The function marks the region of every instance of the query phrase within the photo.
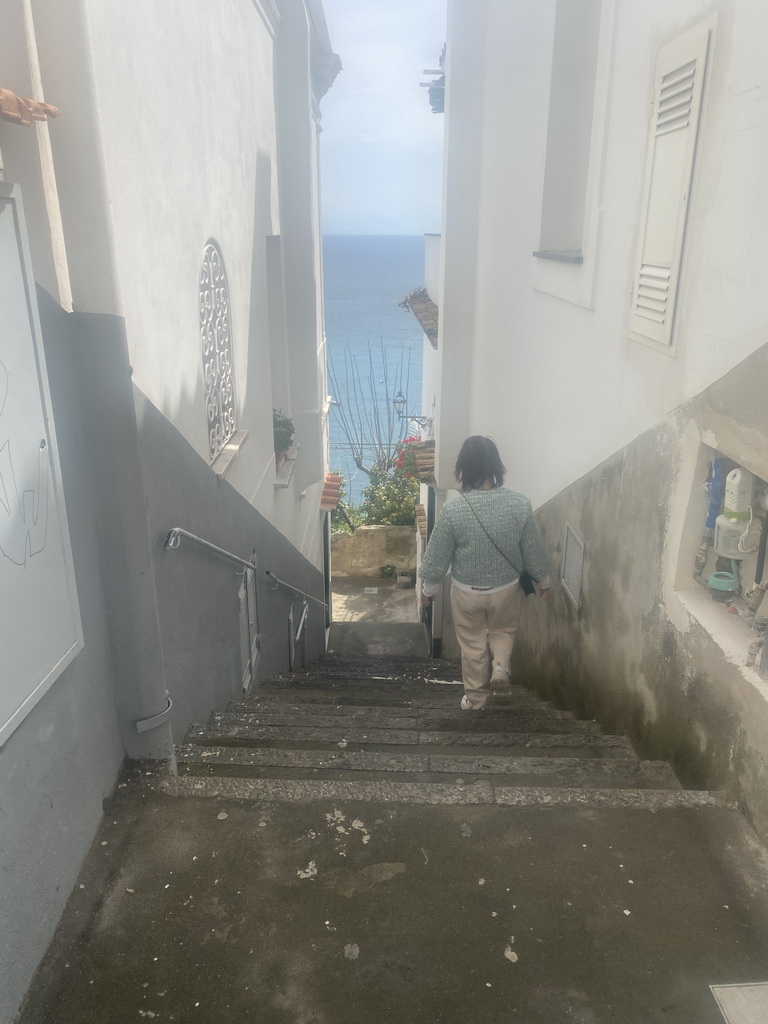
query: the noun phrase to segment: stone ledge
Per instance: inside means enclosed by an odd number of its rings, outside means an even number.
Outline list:
[[[248,438],[248,431],[244,430],[237,430],[232,436],[213,461],[211,467],[218,477],[223,479],[226,475],[231,465]]]
[[[331,545],[332,577],[380,577],[381,566],[392,565],[400,572],[416,568],[416,530],[415,526],[364,526],[357,529],[354,534],[337,533],[332,536]]]
[[[301,445],[297,443],[287,450],[285,458],[281,465],[276,468],[275,485],[275,489],[286,489],[290,484]]]

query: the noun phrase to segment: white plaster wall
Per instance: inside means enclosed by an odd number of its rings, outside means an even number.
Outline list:
[[[210,8],[174,0],[139,0],[128,5],[111,0],[88,3],[88,15],[115,235],[116,258],[135,383],[203,455],[208,455],[197,295],[203,247],[211,236],[221,247],[229,282],[240,426],[256,428],[249,461],[255,461],[255,449],[268,445],[267,416],[248,409],[249,359],[266,360],[266,301],[251,324],[251,258],[265,259],[263,248],[253,244],[254,219],[274,233],[274,183],[270,181],[275,145],[274,106],[272,83],[272,39],[253,4],[237,0],[221,0],[214,19]],[[255,211],[255,196],[267,208]]]
[[[432,300],[439,306],[441,297],[442,241],[440,234],[431,233],[425,235],[425,286]]]
[[[440,346],[439,339],[437,350],[424,334],[422,346],[422,385],[421,408],[428,417],[437,409],[440,376],[441,372]],[[441,320],[442,254],[441,235],[428,233],[425,237],[425,259],[424,276],[425,286],[431,298],[438,306],[438,326]],[[426,504],[426,496],[422,493],[422,503]]]
[[[315,485],[322,477],[322,461],[298,487],[275,493],[272,442],[272,389],[266,237],[281,234],[281,174],[278,156],[278,117],[292,119],[282,126],[282,136],[303,135],[305,147],[314,147],[306,36],[295,40],[295,61],[305,64],[304,103],[308,117],[293,121],[292,112],[278,107],[275,86],[276,43],[272,30],[251,0],[220,0],[215,9],[178,0],[138,0],[127,5],[113,0],[84,0],[93,62],[96,100],[100,114],[105,176],[113,228],[120,311],[125,317],[135,383],[205,459],[209,461],[198,311],[198,281],[204,245],[213,237],[223,253],[229,285],[238,424],[250,436],[227,471],[227,479],[317,565],[321,547]],[[320,310],[318,224],[302,209],[308,271],[298,281],[284,263],[286,302],[298,295]],[[300,376],[310,378],[313,391],[323,391],[322,332],[311,359],[302,360]],[[300,168],[306,180],[317,176],[316,162]],[[309,458],[314,445],[304,436],[300,460]],[[296,408],[285,408],[297,422],[297,439],[301,440]]]
[[[561,266],[561,274],[572,277],[594,271],[594,302],[582,305],[536,290],[538,263],[531,255],[538,244],[547,120],[554,0],[520,6],[494,0],[469,5],[456,0],[449,12],[449,79],[445,183],[442,411],[439,448],[446,450],[456,431],[448,406],[470,382],[469,432],[490,433],[497,437],[510,470],[510,482],[540,504],[721,375],[765,341],[764,284],[768,270],[768,199],[763,185],[768,169],[768,103],[762,41],[768,32],[768,8],[757,0],[714,4],[696,0],[615,5],[614,49],[607,95],[604,149],[591,155],[603,168],[594,266]],[[676,348],[673,355],[628,340],[627,320],[639,222],[654,61],[660,44],[713,12],[718,14],[699,143],[678,312]],[[472,266],[470,210],[475,201],[477,266]],[[467,27],[471,16],[483,23],[483,44]],[[468,320],[471,324],[471,362],[461,347]]]
[[[475,285],[478,255],[479,179],[480,160],[487,143],[481,112],[484,108],[486,84],[482,70],[484,66],[488,15],[488,0],[478,0],[470,5],[466,0],[448,0],[448,44],[446,54],[446,110],[454,112],[445,121],[444,148],[442,234],[445,247],[439,291],[440,320],[435,387],[437,410],[435,429],[436,449],[435,477],[440,488],[451,486],[456,455],[463,440],[469,432],[471,383],[474,366]]]

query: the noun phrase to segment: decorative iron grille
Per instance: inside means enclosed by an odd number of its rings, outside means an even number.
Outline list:
[[[206,409],[207,414],[210,458],[212,462],[236,431],[236,416],[232,343],[229,314],[229,293],[223,257],[217,244],[211,240],[205,247],[199,281],[199,307]]]

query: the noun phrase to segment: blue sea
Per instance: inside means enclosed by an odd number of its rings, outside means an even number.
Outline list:
[[[362,429],[365,440],[370,440],[366,421],[378,414],[381,434],[399,439],[408,433],[407,422],[397,420],[392,403],[397,390],[402,392],[407,401],[406,411],[413,415],[421,414],[422,356],[422,330],[412,313],[397,306],[405,295],[424,285],[424,236],[325,236],[323,243],[324,267],[325,325],[328,345],[329,393],[339,405],[331,408],[330,467],[343,473],[348,502],[359,504],[368,477],[352,461],[341,417],[355,430]],[[360,388],[354,387],[353,380],[359,379]]]

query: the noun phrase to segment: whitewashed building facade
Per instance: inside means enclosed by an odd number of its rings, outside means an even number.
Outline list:
[[[341,66],[330,45],[320,0],[226,0],[213,6],[149,0],[14,0],[4,6],[0,50],[0,601],[0,810],[0,888],[5,938],[0,956],[0,1020],[11,1021],[50,938],[125,758],[168,758],[189,724],[295,659],[323,653],[327,630],[328,522],[320,503],[327,466],[327,412],[317,160],[319,104]],[[283,410],[295,424],[294,447],[278,466],[273,445],[273,407]],[[289,623],[304,610],[295,589],[310,595],[309,619],[298,645],[289,644]],[[178,549],[165,543],[173,527],[206,541],[207,548],[177,533]],[[267,570],[296,589],[276,587]]]
[[[464,436],[478,432],[495,437],[508,468],[508,485],[531,496],[551,554],[555,592],[548,608],[527,608],[515,665],[541,692],[630,735],[646,756],[669,758],[689,784],[725,788],[738,798],[763,836],[768,830],[768,685],[760,670],[761,613],[737,600],[730,611],[708,582],[717,570],[755,592],[760,520],[766,509],[768,442],[765,291],[768,280],[768,111],[763,54],[768,12],[760,2],[560,0],[515,5],[502,0],[451,0],[446,57],[446,137],[442,244],[427,269],[429,291],[441,309],[437,351],[426,345],[424,409],[435,404],[437,506],[453,483],[453,462]],[[744,510],[746,551],[722,564],[705,531],[710,499],[704,488],[715,462],[721,472],[747,471],[752,489]],[[436,609],[435,634],[451,649],[447,602]]]

